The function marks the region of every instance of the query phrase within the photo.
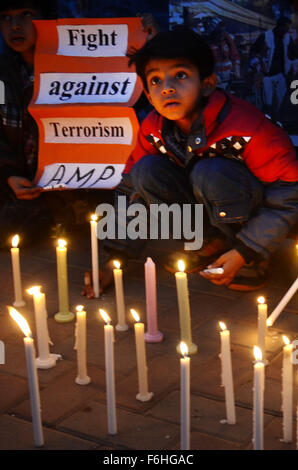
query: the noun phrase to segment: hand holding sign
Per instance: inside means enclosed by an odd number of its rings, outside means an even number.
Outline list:
[[[33,199],[37,198],[40,194],[42,189],[34,185],[31,181],[24,177],[16,176],[12,176],[7,179],[7,182],[10,187],[15,194],[18,199],[30,200]]]
[[[137,13],[136,16],[141,18],[142,22],[143,30],[147,35],[147,41],[153,38],[159,31],[159,27],[154,17],[151,13]]]

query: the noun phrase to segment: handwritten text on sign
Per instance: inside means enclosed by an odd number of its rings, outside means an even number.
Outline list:
[[[124,168],[125,164],[95,164],[91,163],[87,164],[79,163],[57,163],[59,164],[46,165],[42,176],[37,185],[41,187],[46,187],[58,185],[64,185],[71,189],[86,188],[111,188],[117,185],[121,179],[121,174]]]
[[[40,76],[40,87],[38,97],[36,101],[37,104],[48,104],[75,103],[124,103],[128,102],[134,90],[137,77],[135,73],[99,73],[95,74],[89,73],[76,73],[72,74],[66,73],[42,73]]]
[[[129,118],[122,117],[120,118],[62,118],[59,117],[55,118],[42,118],[45,134],[45,143],[98,144],[114,144],[131,145],[133,134],[132,126]]]
[[[128,27],[126,24],[110,25],[63,25],[57,27],[59,43],[57,54],[67,56],[90,57],[111,57],[124,56],[126,55],[128,40]]]

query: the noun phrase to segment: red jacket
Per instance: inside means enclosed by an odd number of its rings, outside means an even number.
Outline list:
[[[288,136],[281,128],[275,125],[261,112],[255,106],[232,95],[228,95],[230,99],[229,109],[225,118],[218,123],[217,118],[228,99],[226,93],[216,89],[212,94],[203,112],[203,119],[207,140],[207,145],[203,147],[197,145],[192,150],[198,157],[203,154],[213,156],[233,152],[235,157],[244,161],[247,166],[258,179],[265,183],[275,182],[279,179],[288,182],[294,182],[298,180],[298,164],[294,149]],[[126,163],[124,173],[128,173],[136,161],[148,154],[161,154],[168,153],[162,138],[163,117],[153,110],[143,121],[139,132],[137,145]],[[155,141],[154,145],[147,140]]]

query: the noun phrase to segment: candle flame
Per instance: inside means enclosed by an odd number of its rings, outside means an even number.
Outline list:
[[[10,316],[12,317],[15,322],[16,320],[16,322],[24,334],[24,335],[28,337],[31,336],[31,331],[29,325],[27,321],[17,310],[12,307],[8,307]]]
[[[64,248],[67,244],[67,242],[66,241],[62,239],[58,239],[58,247],[60,248]]]
[[[226,324],[223,322],[219,321],[219,324],[222,331],[228,330],[227,329]]]
[[[283,334],[283,338],[282,336],[285,345],[289,345],[290,343],[290,341],[288,337],[284,335]]]
[[[258,297],[257,302],[260,304],[264,304],[265,302],[265,298],[263,296],[259,296],[261,297]]]
[[[106,314],[105,310],[101,309],[99,309],[99,312],[104,321],[108,324],[110,324],[111,320],[111,319],[107,313]]]
[[[136,322],[140,322],[140,317],[136,311],[135,309],[130,309],[130,311],[133,317]]]
[[[183,356],[184,358],[188,353],[188,347],[186,343],[182,341],[180,343],[180,349],[181,353]]]
[[[183,260],[179,260],[178,263],[178,268],[180,272],[184,272],[185,270],[185,264]]]
[[[19,242],[20,238],[19,235],[14,235],[12,238],[12,247],[14,248],[18,247]]]
[[[258,346],[254,346],[254,356],[257,362],[258,361],[262,361],[262,351]]]
[[[77,312],[82,312],[84,310],[84,306],[82,305],[77,305],[76,308]]]
[[[116,269],[120,269],[121,264],[120,263],[119,261],[115,260],[113,262],[114,266]]]
[[[266,325],[269,327],[271,327],[273,323],[272,324],[272,320],[270,320],[270,316],[266,321]]]
[[[97,222],[98,220],[98,216],[96,214],[92,214],[91,217],[91,221]]]
[[[34,286],[32,287],[28,289],[27,288],[27,292],[31,295],[38,297],[40,296],[41,292],[40,293],[41,286]]]

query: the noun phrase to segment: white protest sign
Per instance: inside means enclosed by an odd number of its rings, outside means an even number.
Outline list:
[[[95,74],[91,73],[40,73],[40,86],[36,104],[91,103],[125,103],[129,101],[135,87],[137,76],[135,73],[124,72],[122,73],[99,73]]]
[[[131,145],[133,136],[133,130],[131,122],[128,117],[116,118],[75,118],[51,117],[51,118],[41,118],[44,127],[45,143],[58,143],[81,144],[114,144]]]
[[[38,182],[38,186],[47,188],[50,187],[64,186],[72,189],[89,188],[100,188],[102,189],[115,187],[120,182],[125,165],[123,164],[82,163],[72,163],[66,162],[64,163],[58,163],[45,166],[42,176]]]
[[[58,55],[82,57],[122,57],[126,55],[128,40],[128,26],[125,24],[93,24],[91,25],[61,25],[57,26],[58,36]]]

